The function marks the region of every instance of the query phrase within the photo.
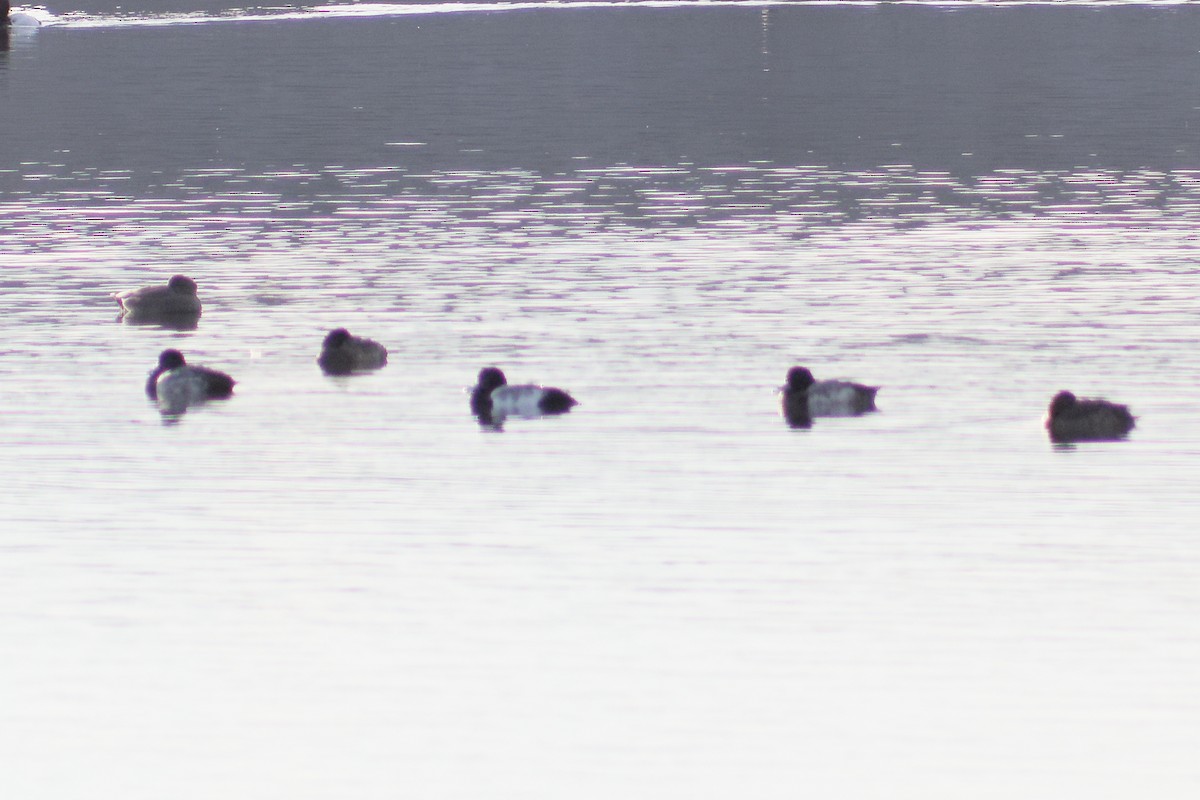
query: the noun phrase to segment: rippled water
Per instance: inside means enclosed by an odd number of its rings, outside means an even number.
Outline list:
[[[0,60],[1,411],[6,431],[0,506],[0,625],[9,655],[0,666],[0,792],[11,797],[582,797],[845,797],[1184,796],[1200,787],[1196,544],[1197,225],[1200,215],[1195,9],[1145,7],[710,7],[594,9],[568,7],[501,14],[361,5],[329,14],[204,8],[55,10],[56,25],[14,33]],[[779,417],[777,387],[791,364],[880,385],[880,413],[793,430]],[[564,417],[479,427],[463,390],[493,362],[511,377],[567,387],[583,404]],[[239,380],[235,397],[165,420],[141,393],[145,374],[168,345]],[[1140,419],[1128,442],[1052,447],[1042,426],[1047,402],[1060,387],[1128,402]],[[197,279],[206,312],[194,331],[120,324],[110,293],[178,273]],[[377,374],[329,379],[314,364],[324,332],[339,324],[387,344],[391,363]]]

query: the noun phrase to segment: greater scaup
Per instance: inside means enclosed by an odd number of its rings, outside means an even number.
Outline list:
[[[470,403],[473,413],[483,421],[496,422],[508,416],[533,417],[567,412],[579,402],[561,389],[530,384],[518,385],[508,385],[504,373],[497,367],[485,367],[479,373],[477,383],[472,391]]]
[[[806,367],[796,366],[787,371],[787,384],[782,388],[782,402],[784,415],[792,425],[806,428],[814,417],[830,417],[853,416],[876,410],[875,397],[880,388],[845,381],[833,380],[816,381],[810,371]]]
[[[150,373],[145,388],[148,396],[171,408],[184,408],[189,405],[209,399],[223,399],[231,396],[235,382],[228,374],[202,366],[192,366],[187,364],[181,352],[174,349],[166,349],[160,353],[158,366]]]

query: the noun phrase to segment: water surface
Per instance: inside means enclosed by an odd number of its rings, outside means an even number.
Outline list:
[[[92,3],[35,32],[15,32],[0,59],[1,412],[7,424],[0,507],[0,626],[11,655],[0,668],[0,788],[11,797],[389,797],[407,789],[428,797],[786,797],[1184,796],[1197,788],[1195,457],[1196,225],[1200,221],[1196,49],[1200,18],[1192,7],[693,6],[408,13],[389,6],[333,12],[141,7]],[[879,414],[788,429],[774,390],[794,363],[883,386]],[[583,404],[565,417],[480,428],[463,392],[485,364],[569,389]],[[143,378],[165,346],[235,375],[236,397],[165,420],[142,394]],[[1140,420],[1127,442],[1051,447],[1042,425],[1047,402],[1062,387],[1128,402]],[[119,324],[109,293],[178,273],[197,279],[206,311],[195,331]],[[370,375],[328,379],[314,364],[324,332],[341,325],[389,345],[389,367]]]

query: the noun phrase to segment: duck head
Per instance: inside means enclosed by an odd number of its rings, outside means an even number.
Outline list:
[[[804,367],[797,366],[790,369],[787,374],[787,382],[786,387],[789,391],[796,392],[803,392],[813,385],[815,380],[810,370]]]

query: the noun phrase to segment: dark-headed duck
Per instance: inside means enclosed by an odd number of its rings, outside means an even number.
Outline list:
[[[382,344],[370,339],[351,335],[346,328],[337,328],[327,334],[322,345],[322,350],[317,362],[323,371],[332,375],[345,375],[356,371],[377,369],[387,365],[387,350]]]
[[[228,374],[206,367],[188,365],[180,350],[166,349],[161,352],[158,365],[149,375],[146,385],[146,392],[149,397],[167,406],[180,408],[209,399],[223,399],[231,396],[235,382]]]
[[[477,383],[472,390],[470,404],[473,413],[484,421],[497,421],[509,416],[532,417],[566,412],[579,403],[566,392],[560,389],[529,384],[519,385],[508,385],[504,373],[497,367],[485,367],[479,373]]]
[[[782,388],[782,401],[784,416],[794,425],[805,426],[815,417],[830,417],[853,416],[876,410],[875,397],[880,388],[845,381],[833,380],[816,381],[810,371],[803,366],[791,367],[787,374],[787,383]]]
[[[1135,427],[1135,418],[1126,405],[1116,404],[1103,399],[1079,399],[1072,392],[1064,390],[1057,393],[1050,404],[1046,427],[1052,440],[1058,442],[1117,440],[1125,437]]]

